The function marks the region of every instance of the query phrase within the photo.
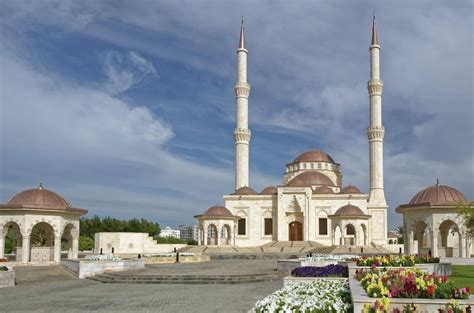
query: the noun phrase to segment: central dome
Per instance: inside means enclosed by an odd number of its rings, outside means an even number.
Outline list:
[[[321,150],[310,150],[300,154],[293,162],[293,163],[306,162],[325,162],[329,163],[336,164],[336,163],[330,155],[325,152]]]
[[[306,187],[319,185],[326,186],[335,186],[335,185],[331,180],[330,178],[323,174],[319,172],[313,171],[308,171],[310,172],[305,172],[298,175],[289,181],[286,185],[286,186],[293,187]]]
[[[43,208],[59,209],[64,210],[70,207],[69,203],[60,195],[52,191],[43,188],[41,184],[38,188],[26,190],[19,193],[13,196],[5,205],[17,206],[21,206]]]

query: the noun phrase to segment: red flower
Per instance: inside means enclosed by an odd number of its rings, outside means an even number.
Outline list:
[[[427,292],[429,296],[432,296],[434,294],[435,290],[436,289],[434,285],[430,285],[428,286],[427,287]]]

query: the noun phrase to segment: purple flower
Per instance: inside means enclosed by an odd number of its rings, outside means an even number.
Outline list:
[[[347,266],[333,264],[323,267],[319,267],[305,266],[296,268],[292,272],[292,276],[299,277],[348,277],[348,270]]]

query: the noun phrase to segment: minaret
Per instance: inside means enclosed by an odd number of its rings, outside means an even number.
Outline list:
[[[237,50],[237,81],[235,86],[236,102],[236,118],[237,124],[234,133],[236,157],[235,164],[235,189],[245,186],[249,186],[249,145],[251,136],[251,132],[248,128],[248,99],[250,91],[250,86],[247,82],[247,56],[248,52],[245,48],[244,32],[243,19],[242,19],[241,23],[239,47]]]
[[[372,240],[379,243],[386,243],[387,229],[387,206],[384,193],[383,180],[383,152],[384,128],[382,125],[382,98],[383,82],[380,78],[380,46],[378,40],[374,13],[372,27],[372,38],[370,48],[370,68],[371,72],[370,77],[371,78],[368,82],[368,90],[370,101],[370,125],[368,129],[369,153],[370,189],[368,204],[369,214],[372,215],[371,222],[371,230]]]

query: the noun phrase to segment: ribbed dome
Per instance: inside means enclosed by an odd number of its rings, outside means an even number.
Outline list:
[[[413,197],[409,203],[410,205],[417,204],[428,203],[431,205],[452,205],[469,202],[460,191],[452,187],[440,185],[438,180],[436,185],[428,187],[420,191]]]
[[[260,193],[262,195],[274,195],[278,193],[278,189],[276,187],[272,186],[268,186],[264,188]]]
[[[315,194],[334,194],[334,192],[330,187],[326,186],[324,186],[316,188],[314,192],[312,193]]]
[[[245,186],[236,190],[232,195],[256,195],[257,193],[256,191],[249,187]]]
[[[312,150],[301,153],[293,162],[295,163],[300,162],[324,162],[331,163],[335,164],[335,162],[330,155],[329,155],[325,152],[321,150]]]
[[[365,215],[362,210],[358,207],[350,204],[346,204],[348,205],[343,206],[337,210],[334,214],[334,215],[341,216],[365,216]]]
[[[45,189],[40,185],[37,189],[31,189],[23,191],[13,196],[5,205],[18,206],[25,206],[29,207],[38,208],[59,209],[64,210],[70,207],[69,203],[60,195],[52,191]]]
[[[225,217],[233,217],[232,213],[226,208],[222,206],[216,205],[209,208],[203,213],[202,212],[202,216],[216,216]]]
[[[313,171],[308,171],[310,172],[305,172],[298,175],[289,181],[286,185],[286,186],[293,187],[305,187],[318,185],[329,186],[334,186],[334,183],[325,175],[319,172]]]
[[[340,194],[363,194],[358,188],[352,185],[349,185],[341,189]]]

